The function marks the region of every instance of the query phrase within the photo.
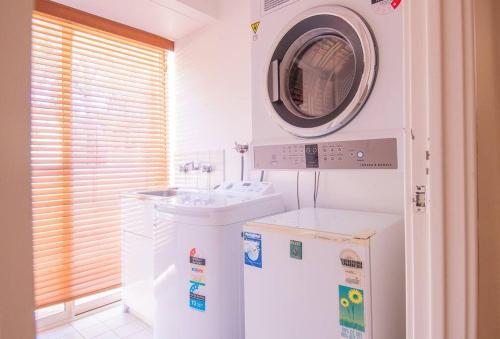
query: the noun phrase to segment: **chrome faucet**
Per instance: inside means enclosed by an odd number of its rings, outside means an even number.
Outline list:
[[[200,170],[204,173],[210,173],[214,171],[214,166],[212,164],[208,163],[200,163],[199,166],[199,170]]]
[[[212,164],[205,162],[201,162],[197,164],[196,165],[194,161],[190,161],[190,162],[184,164],[179,167],[180,172],[184,173],[188,173],[192,171],[200,171],[204,173],[210,173],[214,171],[214,167]]]
[[[195,166],[194,160],[190,162],[186,163],[180,166],[179,168],[180,172],[187,173],[198,169]]]

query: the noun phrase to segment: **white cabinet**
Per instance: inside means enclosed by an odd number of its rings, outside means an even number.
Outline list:
[[[153,266],[154,260],[153,215],[154,201],[139,196],[123,196],[122,201],[122,298],[125,307],[132,313],[151,325],[153,324],[154,314],[154,289],[153,291],[154,277]]]
[[[401,216],[396,215],[338,210],[314,209],[302,209],[248,223],[244,228],[245,266],[244,270],[246,339],[302,339],[306,338],[321,339],[343,338],[354,339],[400,339],[405,337],[404,226]]]

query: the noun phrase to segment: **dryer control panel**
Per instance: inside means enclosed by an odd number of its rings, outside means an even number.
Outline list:
[[[398,169],[397,142],[396,138],[382,139],[358,140],[316,143],[255,146],[253,150],[254,154],[254,168],[262,170],[285,170],[318,169],[326,170],[331,169]]]

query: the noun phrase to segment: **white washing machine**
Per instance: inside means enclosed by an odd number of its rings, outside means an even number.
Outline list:
[[[242,244],[241,236],[243,224],[248,220],[283,212],[284,206],[281,195],[275,193],[272,184],[264,182],[235,182],[223,184],[212,192],[194,193],[180,193],[176,196],[159,202],[156,207],[157,213],[154,229],[155,237],[154,285],[156,307],[155,316],[154,337],[158,339],[191,339],[195,338],[218,339],[244,339],[243,275]]]
[[[256,0],[252,2],[252,18],[254,33],[252,47],[252,96],[254,167],[260,169],[392,169],[401,167],[404,126],[403,95],[403,67],[402,4],[397,0]],[[317,154],[307,158],[308,153]]]

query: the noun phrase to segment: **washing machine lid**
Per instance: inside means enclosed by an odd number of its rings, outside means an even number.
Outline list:
[[[310,208],[306,208],[262,218],[252,222],[252,226],[263,227],[276,227],[293,232],[304,230],[320,233],[331,233],[333,237],[337,236],[362,239],[367,239],[387,228],[404,222],[402,216],[394,214],[378,213],[349,210]]]
[[[328,6],[311,10],[296,19],[297,23],[282,36],[278,41],[269,63],[267,88],[273,116],[281,127],[292,134],[303,137],[316,137],[332,133],[342,128],[355,118],[367,100],[374,85],[377,68],[377,57],[375,41],[368,26],[358,14],[342,6]]]
[[[180,192],[175,196],[165,200],[163,203],[158,204],[160,210],[164,210],[172,207],[182,209],[187,211],[206,210],[218,210],[230,208],[239,205],[251,202],[253,199],[247,196],[241,196],[229,194],[225,194],[216,192]]]
[[[224,193],[216,191],[215,192],[181,193],[174,197],[162,200],[154,206],[160,218],[174,220],[180,223],[203,226],[229,225],[254,219],[284,211],[284,205],[281,194],[273,193],[261,196],[251,196],[238,194]]]

